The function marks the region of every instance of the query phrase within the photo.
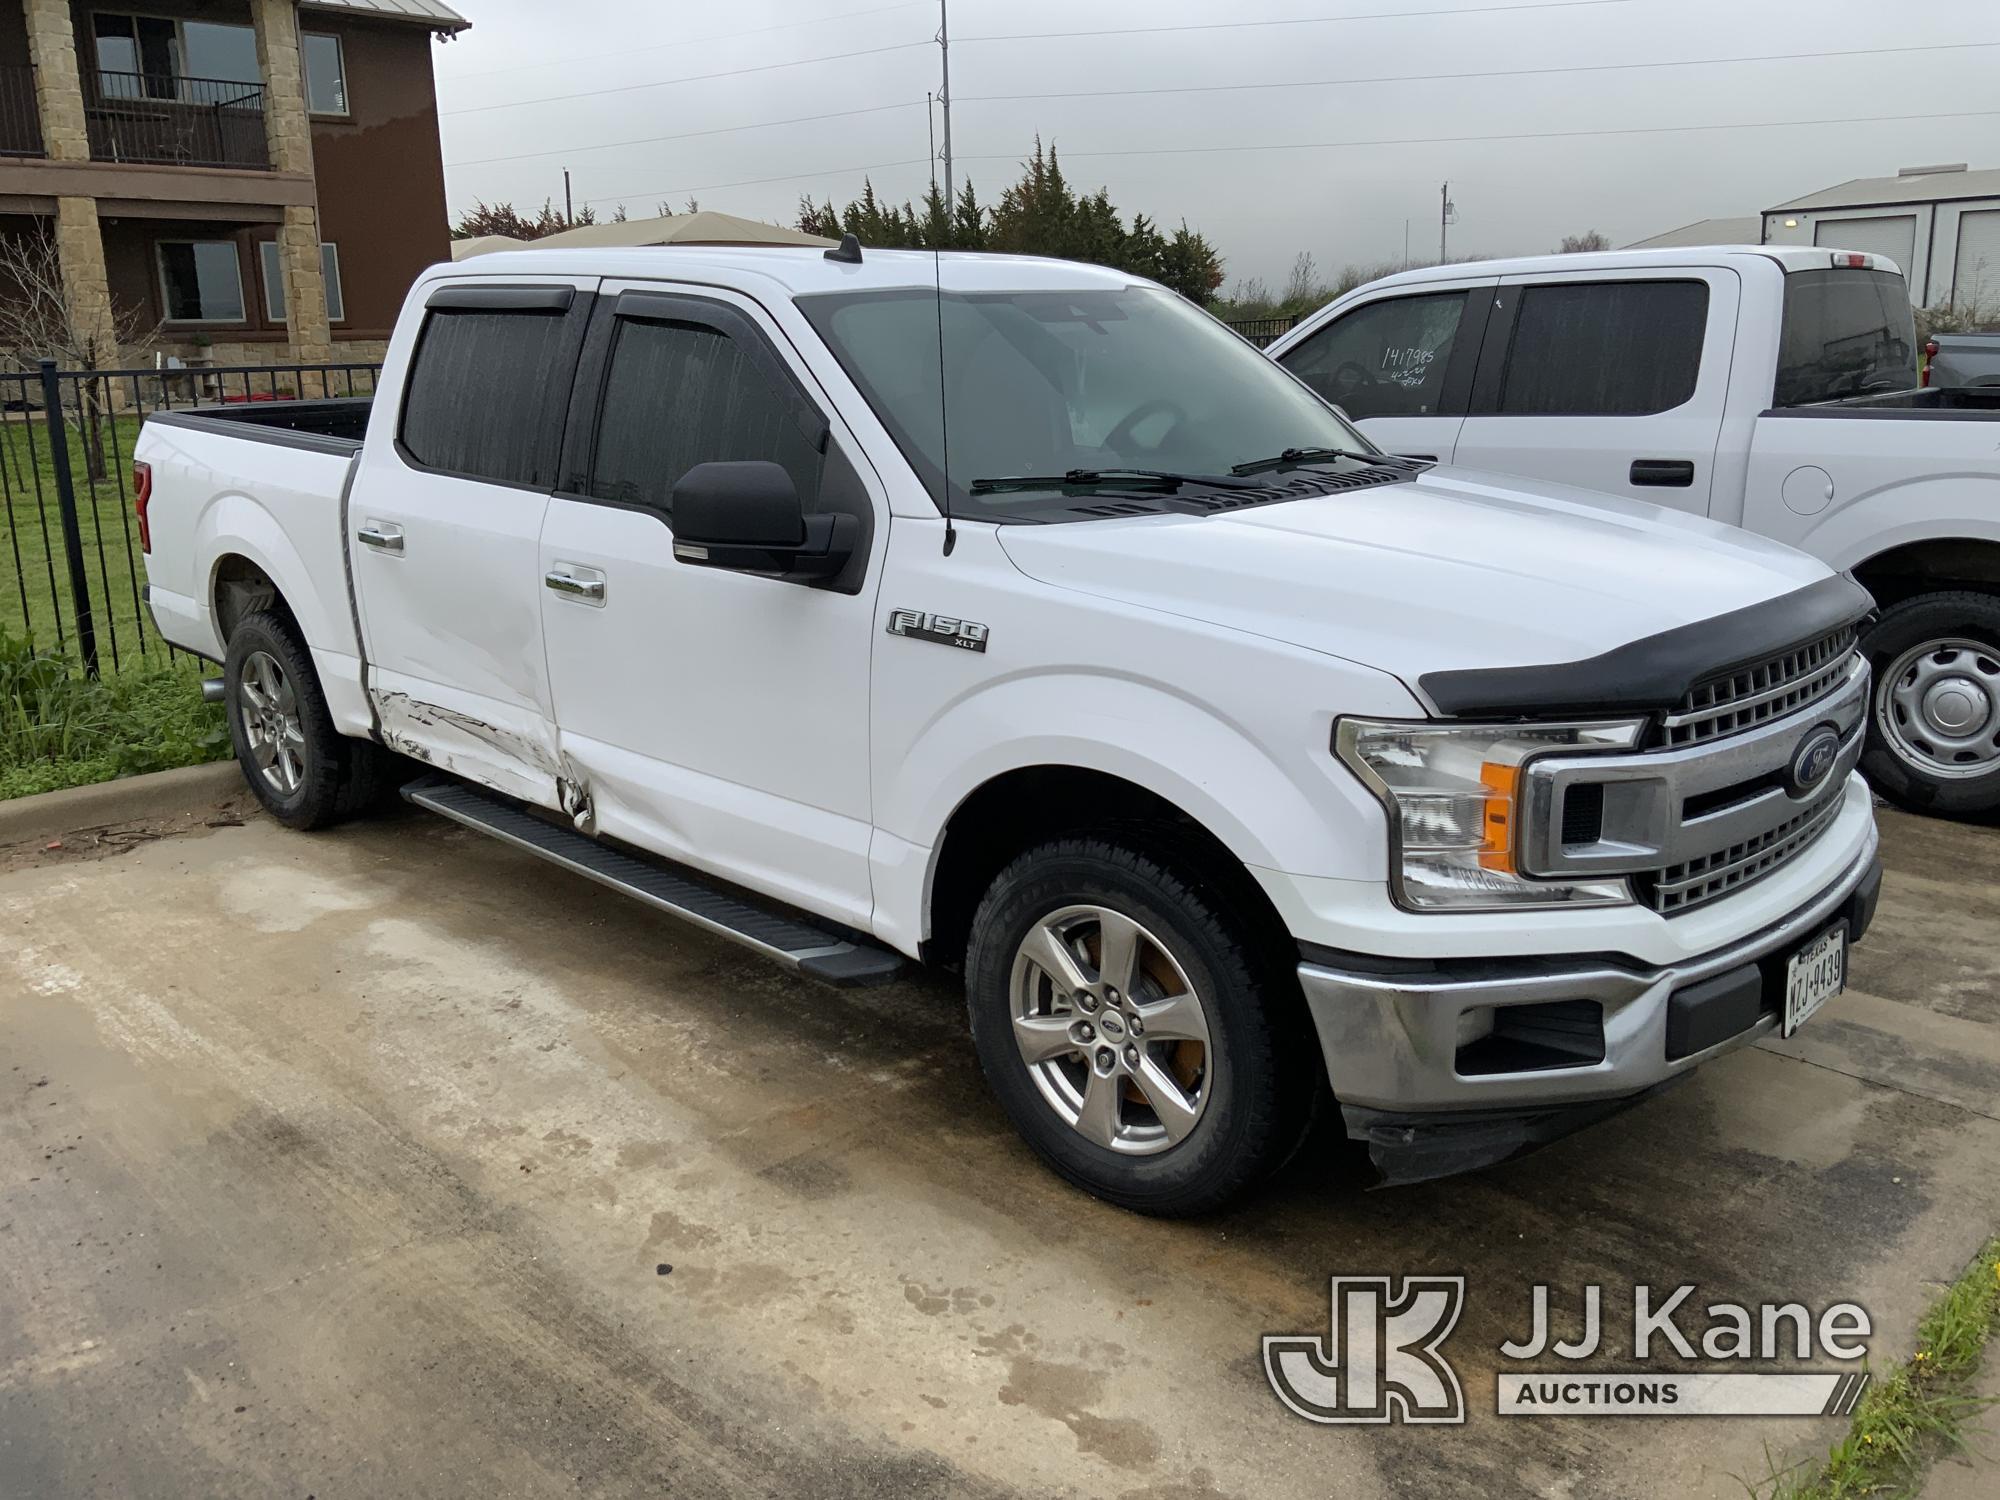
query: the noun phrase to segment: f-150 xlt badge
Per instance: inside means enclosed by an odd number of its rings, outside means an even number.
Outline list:
[[[988,627],[983,624],[911,609],[895,609],[890,612],[887,628],[888,633],[982,653],[986,652],[989,635]]]

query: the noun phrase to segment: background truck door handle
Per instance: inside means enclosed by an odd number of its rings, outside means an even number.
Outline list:
[[[385,552],[402,553],[404,549],[404,533],[400,526],[388,523],[369,521],[356,532],[357,540],[368,546]]]
[[[1689,460],[1635,459],[1630,468],[1629,481],[1634,486],[1673,487],[1692,487],[1696,466]]]
[[[587,604],[602,606],[606,596],[606,584],[602,576],[591,570],[556,567],[545,573],[545,584],[549,589]]]

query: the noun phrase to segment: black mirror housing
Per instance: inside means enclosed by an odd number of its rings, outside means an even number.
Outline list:
[[[756,460],[706,462],[692,467],[674,486],[671,497],[673,529],[677,540],[699,545],[794,548],[804,542],[805,520],[801,502],[789,473],[778,463]]]
[[[706,462],[693,467],[673,486],[671,523],[677,562],[801,581],[829,578],[844,569],[859,538],[859,525],[851,515],[806,514],[790,474],[780,465],[764,460]]]

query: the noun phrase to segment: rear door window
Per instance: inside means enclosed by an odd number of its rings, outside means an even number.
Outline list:
[[[1669,411],[1692,398],[1700,369],[1709,299],[1708,285],[1701,280],[1620,281],[1523,286],[1495,409],[1507,415],[1636,416]]]
[[[809,513],[815,508],[822,457],[819,446],[800,428],[795,401],[785,399],[742,345],[719,328],[689,322],[627,318],[618,323],[600,410],[588,495],[596,499],[647,506],[668,513],[673,486],[694,466],[710,461],[767,460],[785,467]]]
[[[418,467],[460,477],[540,489],[554,487],[563,415],[568,398],[579,310],[556,307],[532,308],[433,307],[427,314],[408,376],[400,439],[405,458]]]
[[[1892,273],[1860,269],[1825,269],[1787,273],[1774,405],[1781,408],[1815,404],[1858,395],[1914,389],[1918,384],[1913,313],[1904,279]]]
[[[1355,418],[1432,416],[1463,408],[1451,399],[1446,384],[1471,293],[1461,290],[1371,302],[1344,314],[1284,354],[1279,362],[1324,398]]]

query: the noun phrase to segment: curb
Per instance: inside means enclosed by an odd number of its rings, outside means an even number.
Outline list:
[[[0,844],[59,835],[79,829],[205,810],[234,795],[248,793],[239,765],[232,760],[125,778],[0,802]]]

